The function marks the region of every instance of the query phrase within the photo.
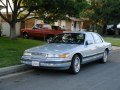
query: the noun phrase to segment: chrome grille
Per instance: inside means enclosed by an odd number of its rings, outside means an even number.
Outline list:
[[[32,58],[41,58],[42,59],[46,58],[46,54],[44,53],[32,53]]]

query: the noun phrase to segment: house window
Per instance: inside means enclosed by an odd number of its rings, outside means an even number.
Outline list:
[[[74,28],[76,28],[76,26],[77,22],[75,20],[74,24]]]

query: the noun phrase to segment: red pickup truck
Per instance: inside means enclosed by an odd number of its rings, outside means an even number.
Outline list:
[[[36,24],[36,25],[32,27],[34,28],[29,28],[21,29],[21,36],[22,34],[23,38],[27,38],[31,37],[40,38],[45,40],[51,38],[49,37],[53,37],[65,31],[71,31],[69,30],[62,29],[58,26],[52,26],[48,25]]]

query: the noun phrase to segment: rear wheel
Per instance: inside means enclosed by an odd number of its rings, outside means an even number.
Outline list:
[[[106,63],[108,59],[108,53],[106,49],[103,54],[103,56],[101,60],[99,60],[103,63]]]
[[[79,56],[77,55],[75,55],[72,60],[71,64],[70,69],[69,69],[72,74],[76,74],[79,73],[81,64],[81,60]]]
[[[28,39],[29,37],[30,36],[26,33],[24,33],[23,36],[23,38]]]

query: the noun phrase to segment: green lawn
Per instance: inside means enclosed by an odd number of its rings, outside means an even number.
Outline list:
[[[103,38],[106,40],[104,41],[111,42],[113,46],[120,46],[120,38],[107,37]]]
[[[10,66],[18,64],[20,64],[20,59],[25,49],[32,48],[30,47],[41,45],[46,43],[36,40],[24,39],[20,38],[17,40],[10,40],[9,38],[1,37],[0,38],[0,68],[3,67]],[[106,41],[113,43],[111,44],[115,46],[120,46],[120,39],[109,37],[106,37],[104,38],[105,40]]]
[[[7,38],[3,37],[0,37],[0,68],[3,67],[9,66],[13,65],[20,64],[20,59],[25,49],[32,48],[30,47],[41,45],[46,43],[36,40],[24,39],[20,38],[17,40],[11,40]]]

